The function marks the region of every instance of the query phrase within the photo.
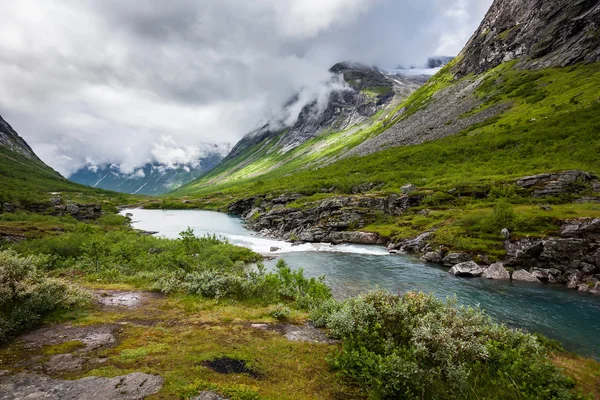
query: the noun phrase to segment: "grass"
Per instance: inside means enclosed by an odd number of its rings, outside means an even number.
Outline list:
[[[495,104],[510,104],[509,109],[495,118],[469,128],[455,135],[417,145],[385,149],[369,156],[344,158],[324,167],[318,167],[318,159],[341,154],[351,146],[335,134],[314,140],[321,141],[337,138],[322,150],[286,161],[268,162],[271,167],[282,164],[258,177],[239,177],[234,181],[217,181],[206,187],[201,181],[189,185],[180,192],[195,199],[197,206],[223,210],[235,199],[259,194],[271,197],[287,192],[308,196],[293,203],[289,207],[302,208],[328,196],[351,194],[353,188],[365,184],[377,184],[374,195],[383,196],[400,192],[399,188],[407,183],[415,183],[427,196],[423,206],[433,211],[423,218],[410,214],[397,218],[385,218],[368,222],[367,230],[395,240],[420,233],[433,227],[442,228],[436,235],[440,243],[455,249],[477,252],[486,251],[499,258],[503,252],[500,234],[466,229],[466,222],[456,221],[458,212],[474,219],[489,212],[495,202],[484,200],[495,191],[510,188],[518,178],[534,174],[572,169],[579,169],[594,173],[600,172],[600,99],[597,89],[600,85],[600,63],[537,71],[519,70],[512,62],[503,64],[485,74],[475,94],[484,104],[468,114],[478,113]],[[533,199],[529,193],[520,192],[510,200],[523,223],[515,228],[517,235],[544,235],[555,231],[559,219],[571,216],[588,217],[597,215],[598,205],[566,205],[576,198],[568,195],[561,199]],[[358,143],[430,104],[433,94],[454,83],[451,64],[398,107],[397,111],[387,111],[363,130],[348,136]],[[553,215],[541,215],[536,206],[540,201],[561,205]],[[306,143],[307,149],[315,143]]]

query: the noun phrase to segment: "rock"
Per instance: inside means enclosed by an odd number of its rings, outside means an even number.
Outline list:
[[[331,240],[330,241],[335,244],[345,243],[362,244],[378,244],[380,241],[379,235],[375,233],[363,232],[335,232],[330,235]]]
[[[423,233],[416,238],[404,240],[396,245],[397,249],[407,253],[418,253],[426,247],[428,243],[430,237],[434,232],[434,230]]]
[[[493,264],[484,271],[482,275],[483,278],[497,280],[510,280],[510,275],[508,271],[504,268],[503,264],[498,262]]]
[[[88,377],[77,380],[57,380],[44,376],[33,374],[21,374],[0,378],[0,399],[29,399],[74,400],[140,400],[148,396],[158,393],[162,387],[164,379],[159,376],[136,372],[126,375],[113,378],[95,377]]]
[[[482,267],[472,261],[468,261],[466,262],[460,263],[451,268],[449,272],[450,273],[456,276],[467,277],[480,277],[485,272],[485,268]]]
[[[418,190],[417,186],[416,186],[413,184],[408,184],[406,185],[401,187],[401,192],[406,195],[412,194]]]
[[[553,209],[550,205],[546,204],[541,204],[537,206],[544,211],[548,211],[548,212],[553,210]]]
[[[579,193],[591,187],[592,182],[598,182],[597,177],[584,171],[576,170],[570,170],[557,173],[553,173],[543,174],[521,178],[517,182],[517,186],[528,189],[529,188],[534,188],[534,197],[556,196],[563,194],[570,194]]]
[[[79,213],[80,209],[79,206],[78,206],[74,204],[69,204],[66,206],[66,210],[69,214],[74,215],[78,213]]]
[[[550,270],[546,269],[536,269],[532,272],[532,275],[542,281],[549,281],[551,274],[550,275]]]
[[[127,213],[126,212],[125,217],[130,218],[134,217],[133,216],[133,214],[131,213]]]
[[[227,398],[223,397],[222,397],[216,393],[211,391],[202,391],[204,392],[200,392],[198,396],[191,398],[191,400],[228,400]]]
[[[578,291],[582,293],[586,293],[593,289],[587,284],[583,283],[585,284],[578,285],[580,286],[577,289]]]
[[[84,359],[73,355],[74,354],[59,354],[51,357],[49,361],[44,365],[45,370],[49,372],[57,372],[72,371],[80,369],[84,363]]]
[[[578,288],[581,284],[581,274],[579,273],[573,273],[569,278],[567,284],[567,288],[573,290],[578,289]]]
[[[275,252],[279,250],[280,250],[280,248],[275,246],[271,246],[273,247],[270,247],[270,252]]]
[[[511,236],[510,231],[506,228],[505,228],[501,230],[501,234],[504,238],[508,240]]]
[[[421,258],[425,261],[438,264],[442,263],[443,257],[443,253],[440,251],[437,251],[433,252],[428,252],[424,254]]]
[[[512,280],[518,281],[533,282],[540,282],[537,278],[527,271],[525,270],[517,270],[519,271],[515,271],[512,275]]]
[[[427,216],[431,214],[431,210],[427,209],[424,209],[420,211],[419,210],[418,214],[423,216]]]
[[[472,261],[470,256],[468,254],[464,253],[449,253],[444,257],[442,261],[444,266],[451,267],[464,262]]]
[[[600,241],[600,218],[583,218],[581,219],[574,219],[565,221],[561,227],[561,236],[569,238],[577,238]]]

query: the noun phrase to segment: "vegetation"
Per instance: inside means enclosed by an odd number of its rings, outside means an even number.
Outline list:
[[[571,390],[575,383],[563,374],[548,358],[548,348],[535,336],[494,323],[481,311],[470,308],[458,307],[453,303],[443,303],[430,295],[410,293],[399,296],[383,291],[376,291],[340,302],[328,301],[313,311],[311,316],[318,325],[327,327],[332,335],[343,340],[342,348],[332,361],[334,367],[366,389],[372,398],[379,399],[405,398],[410,399],[570,399],[576,397]]]
[[[62,309],[79,306],[84,306],[91,300],[86,293],[62,280],[48,277],[44,272],[48,257],[38,256],[19,257],[14,251],[0,251],[0,343],[12,338],[14,335],[34,326],[50,313]]]

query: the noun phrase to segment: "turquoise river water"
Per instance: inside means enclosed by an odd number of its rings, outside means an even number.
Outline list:
[[[510,326],[541,333],[551,338],[559,340],[569,349],[600,360],[600,297],[582,294],[560,287],[543,284],[492,281],[479,278],[459,278],[448,274],[447,269],[427,263],[408,255],[389,255],[385,248],[377,246],[314,244],[293,245],[285,242],[263,237],[244,228],[239,218],[216,212],[191,210],[177,210],[172,211],[135,209],[123,211],[133,214],[132,220],[135,228],[158,232],[162,236],[173,238],[188,227],[192,227],[197,235],[214,234],[224,237],[234,244],[247,247],[259,253],[275,255],[282,258],[293,268],[303,268],[307,276],[324,276],[338,298],[380,287],[396,292],[419,291],[431,293],[442,299],[455,296],[460,304],[479,306],[495,319]],[[275,264],[274,260],[264,263],[270,268]],[[270,247],[279,247],[278,251],[271,253]]]

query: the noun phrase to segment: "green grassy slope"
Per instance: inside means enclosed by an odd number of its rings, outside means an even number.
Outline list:
[[[600,85],[600,64],[585,65],[534,72],[515,68],[511,62],[488,72],[477,92],[478,96],[486,100],[482,108],[501,102],[511,105],[505,113],[482,124],[471,127],[456,135],[418,145],[386,149],[370,156],[346,158],[322,168],[300,170],[301,161],[286,165],[263,176],[207,186],[197,183],[186,186],[176,194],[202,196],[218,193],[236,196],[255,193],[270,193],[293,191],[311,195],[334,186],[337,193],[349,193],[352,187],[364,183],[382,183],[384,192],[397,192],[401,185],[412,182],[421,187],[436,189],[450,188],[459,185],[490,184],[536,173],[569,169],[600,171],[600,96],[597,90]],[[433,91],[420,91],[414,93],[404,104],[424,104]],[[366,129],[379,129],[381,121]]]

